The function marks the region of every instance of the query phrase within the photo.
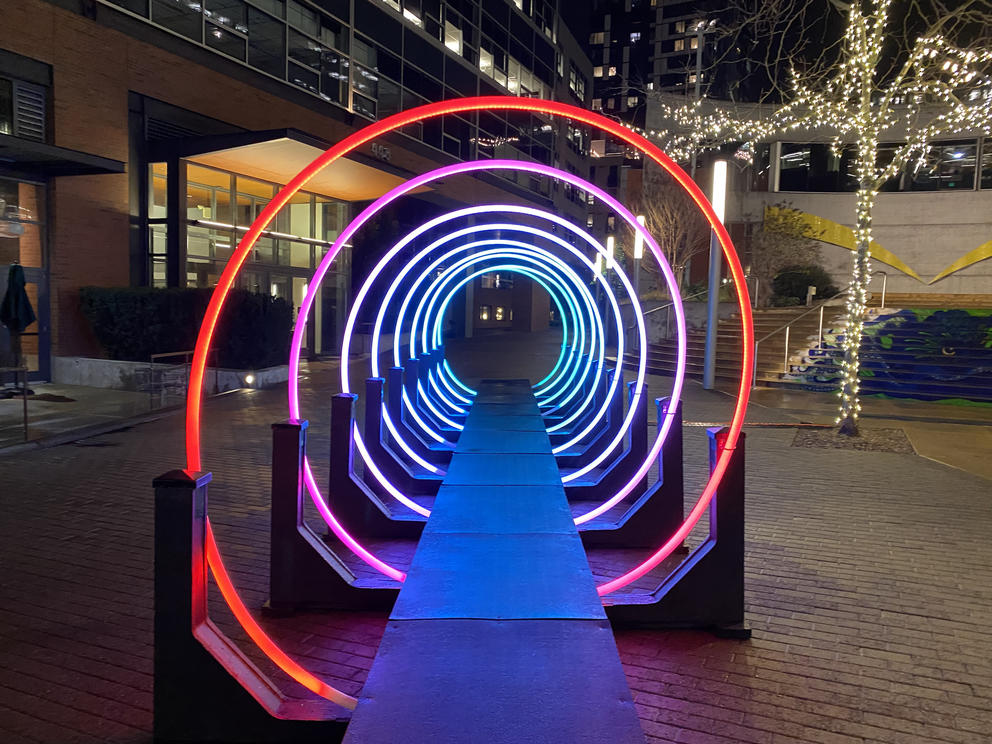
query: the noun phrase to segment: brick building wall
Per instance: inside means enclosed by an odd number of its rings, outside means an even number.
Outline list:
[[[368,122],[340,111],[342,122],[317,110],[326,106],[315,99],[312,109],[247,84],[228,75],[103,25],[101,21],[118,11],[97,5],[95,21],[41,0],[5,0],[0,28],[0,48],[49,64],[53,68],[52,109],[53,144],[127,162],[128,158],[128,93],[132,91],[251,131],[292,127],[334,143]],[[85,285],[122,286],[129,284],[129,231],[128,174],[55,178],[51,190],[49,242],[53,355],[95,355],[96,346],[78,310],[78,289]],[[479,180],[462,177],[437,188],[439,194],[464,202],[526,203],[525,199]],[[436,167],[441,163],[391,144],[393,166],[416,174]],[[218,56],[217,66],[232,64]],[[371,143],[359,151],[371,153]]]

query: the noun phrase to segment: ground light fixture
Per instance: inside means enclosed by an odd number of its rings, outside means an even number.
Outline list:
[[[606,117],[563,102],[508,96],[482,96],[436,102],[401,112],[364,127],[327,150],[301,171],[263,208],[226,264],[211,297],[200,328],[192,362],[187,401],[186,432],[187,469],[197,472],[201,469],[200,425],[203,384],[207,356],[221,311],[240,270],[263,230],[284,206],[312,177],[331,163],[367,143],[396,130],[433,117],[484,110],[522,111],[560,116],[593,126],[637,149],[669,173],[682,186],[704,214],[720,244],[734,280],[742,325],[742,370],[737,400],[727,437],[701,494],[685,521],[667,541],[638,566],[597,588],[601,595],[613,592],[650,572],[679,546],[702,516],[709,505],[726,470],[742,428],[752,377],[754,342],[751,310],[743,271],[727,231],[699,188],[672,160],[647,139]],[[205,539],[208,562],[224,597],[241,624],[263,652],[284,671],[312,691],[346,707],[355,707],[354,699],[327,685],[287,656],[255,622],[229,580],[221,587],[221,579],[228,577],[207,518]],[[318,504],[318,509],[346,545],[369,564],[382,564],[384,573],[402,581],[405,574],[382,563],[349,535],[324,505]],[[656,254],[660,264],[664,257]]]

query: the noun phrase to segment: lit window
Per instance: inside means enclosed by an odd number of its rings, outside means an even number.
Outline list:
[[[617,67],[613,66],[610,66],[608,70],[608,76],[612,77],[617,75]]]
[[[674,51],[685,51],[685,39],[676,39],[674,43]]]
[[[637,106],[639,102],[638,96],[629,96],[627,99],[627,107],[632,108]]]
[[[695,36],[690,39],[690,49],[694,50],[698,48],[699,42],[699,36]]]
[[[481,71],[490,76],[492,75],[493,67],[493,56],[491,52],[480,48],[479,65]]]
[[[457,54],[462,54],[462,46],[463,38],[461,29],[446,21],[445,24],[445,46]]]
[[[591,228],[590,229],[594,227],[594,215],[590,214],[587,215],[586,224],[587,228]]]
[[[605,32],[595,32],[590,35],[590,44],[600,45],[605,43]]]
[[[487,322],[490,318],[492,309],[490,305],[481,305],[479,312],[479,319]]]
[[[602,108],[602,98],[593,98],[591,102],[591,106],[593,110],[598,110]]]
[[[686,21],[679,21],[674,24],[674,32],[680,34],[685,33],[686,29]]]
[[[603,75],[603,66],[597,66],[593,68],[593,76],[596,78],[601,78]]]
[[[688,80],[689,84],[695,84],[697,81],[697,74],[693,73],[689,75]]]
[[[505,311],[504,307],[500,306],[496,306],[495,311],[495,321],[503,321],[505,316]]]
[[[641,32],[632,32],[630,35],[630,41],[632,44],[640,41],[641,37]]]
[[[403,17],[410,21],[419,27],[422,27],[423,23],[420,17],[410,10],[408,9],[403,9]]]

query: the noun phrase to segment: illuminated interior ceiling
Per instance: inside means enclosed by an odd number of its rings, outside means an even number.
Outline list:
[[[280,138],[189,156],[189,161],[283,185],[287,183],[324,151],[315,146],[289,137]],[[406,181],[402,177],[348,158],[339,158],[322,170],[304,187],[307,191],[346,201],[372,201]],[[411,193],[419,193],[431,190],[427,185]]]

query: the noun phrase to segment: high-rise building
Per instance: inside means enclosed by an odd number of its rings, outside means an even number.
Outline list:
[[[591,64],[558,16],[557,0],[5,0],[0,33],[0,263],[21,262],[40,321],[24,337],[33,376],[50,380],[59,357],[93,355],[95,343],[77,308],[80,286],[212,286],[244,230],[283,184],[325,148],[372,121],[427,102],[463,96],[508,95],[547,97],[586,106],[590,97]],[[538,161],[584,175],[588,135],[567,121],[528,114],[483,112],[430,120],[368,143],[321,173],[277,217],[277,226],[261,239],[238,281],[245,287],[300,302],[310,273],[355,211],[410,176],[458,160],[499,157]],[[585,223],[585,196],[548,179],[509,172],[441,182],[399,205],[378,225],[378,238],[390,237],[440,211],[477,201],[536,204]],[[322,291],[310,351],[334,353],[353,280],[386,248],[369,238],[337,262]]]

